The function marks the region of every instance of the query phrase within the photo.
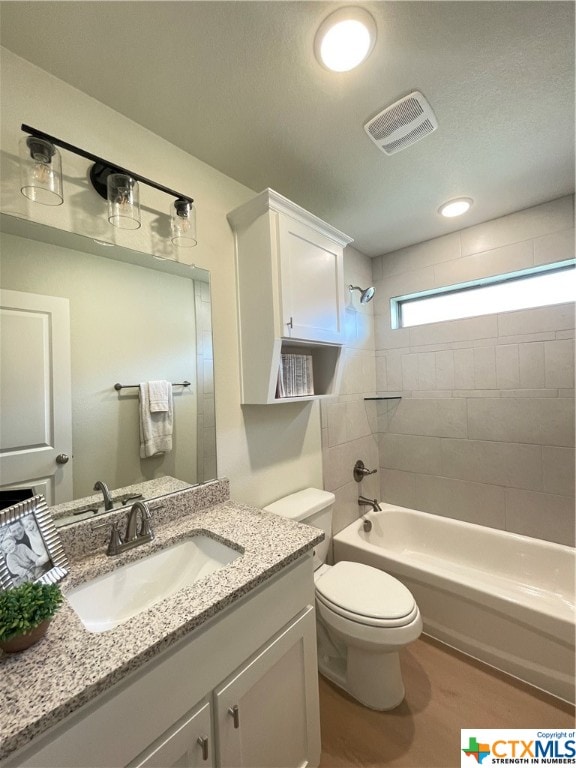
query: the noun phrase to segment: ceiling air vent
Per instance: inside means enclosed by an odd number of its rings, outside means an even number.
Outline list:
[[[389,155],[396,153],[415,143],[434,131],[438,126],[436,118],[429,104],[420,92],[415,91],[386,108],[366,123],[364,127],[368,135],[381,151]]]

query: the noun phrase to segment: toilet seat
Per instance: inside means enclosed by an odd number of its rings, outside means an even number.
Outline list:
[[[316,581],[316,598],[329,610],[350,621],[370,627],[403,627],[414,621],[419,613],[414,598],[408,589],[395,578],[380,570],[364,564],[345,561],[341,561],[327,569]]]

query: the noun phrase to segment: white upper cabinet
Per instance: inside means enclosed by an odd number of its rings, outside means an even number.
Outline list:
[[[344,316],[343,249],[352,239],[272,190],[268,189],[227,215],[235,234],[243,403],[266,403],[283,402],[337,394],[340,347],[344,340]],[[314,383],[313,394],[279,397],[277,391],[278,374],[282,353],[301,353],[312,358]]]
[[[283,214],[278,214],[277,222],[280,275],[281,318],[286,329],[283,336],[293,339],[331,343],[343,343],[344,296],[343,285],[343,246],[306,224]]]

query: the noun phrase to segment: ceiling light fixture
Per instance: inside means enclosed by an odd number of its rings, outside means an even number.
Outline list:
[[[450,218],[460,216],[468,211],[473,203],[472,198],[458,198],[449,201],[441,205],[438,211],[442,216]]]
[[[351,71],[366,59],[374,47],[376,39],[376,23],[370,13],[361,7],[345,7],[337,10],[324,19],[316,33],[314,46],[316,56],[319,62],[328,69],[338,72]]]
[[[176,247],[191,247],[196,245],[196,213],[192,198],[175,191],[38,130],[23,124],[20,129],[29,136],[22,139],[20,143],[22,194],[36,202],[47,205],[59,205],[63,203],[61,165],[61,158],[56,146],[94,162],[90,169],[90,180],[96,192],[108,202],[108,220],[113,226],[123,229],[138,229],[140,225],[139,182],[176,198],[172,206],[171,240]]]

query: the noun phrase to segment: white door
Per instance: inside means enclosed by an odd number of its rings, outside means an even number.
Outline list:
[[[44,495],[49,505],[72,500],[72,435],[71,402],[70,325],[68,299],[6,290],[0,290],[0,488],[31,488]]]
[[[290,338],[321,342],[342,343],[344,317],[343,248],[312,228],[283,215],[279,215],[278,225],[282,286],[282,318],[284,331],[283,335]]]
[[[157,742],[129,764],[128,768],[198,768],[202,767],[209,768],[215,765],[211,726],[210,704],[207,702],[187,715],[177,724],[157,740]]]
[[[316,655],[316,630],[314,609],[310,607],[253,658],[215,691],[215,715],[217,726],[217,740],[220,768],[304,768],[318,765],[320,756],[318,686]]]

